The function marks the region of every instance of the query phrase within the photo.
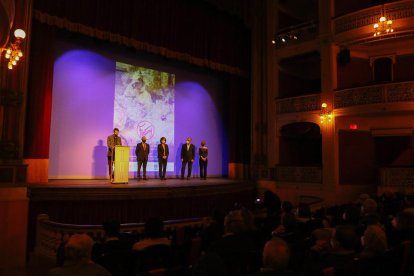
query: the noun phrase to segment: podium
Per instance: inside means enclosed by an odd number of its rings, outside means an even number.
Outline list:
[[[112,183],[128,183],[129,169],[129,163],[130,147],[128,146],[115,146],[115,150],[114,171],[114,177]]]

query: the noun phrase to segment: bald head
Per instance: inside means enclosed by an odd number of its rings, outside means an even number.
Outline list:
[[[286,242],[280,238],[274,237],[265,244],[263,251],[263,264],[264,268],[268,268],[274,270],[280,271],[281,270],[286,270],[288,265],[289,259],[289,248]]]
[[[66,245],[65,246],[65,254],[68,259],[76,261],[87,260],[89,260],[91,256],[92,247],[94,242],[90,236],[86,234],[73,234],[69,239]]]

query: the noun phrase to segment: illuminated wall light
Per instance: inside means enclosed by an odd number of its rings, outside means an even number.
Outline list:
[[[320,119],[320,123],[322,124],[326,123],[330,123],[332,121],[333,117],[333,116],[332,112],[328,110],[327,105],[326,103],[322,103],[321,106]]]
[[[358,125],[356,123],[352,123],[349,125],[349,129],[356,130],[358,129]]]
[[[8,61],[8,66],[7,64],[8,69],[12,70],[14,65],[15,67],[22,56],[23,58],[23,53],[20,48],[21,41],[26,37],[26,33],[21,29],[17,29],[14,31],[14,35],[16,39],[15,41],[10,43],[10,45],[6,48],[4,49],[0,49],[5,51],[5,55],[4,56]]]

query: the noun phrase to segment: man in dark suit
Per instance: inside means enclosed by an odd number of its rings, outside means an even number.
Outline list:
[[[164,137],[163,136],[160,140],[160,144],[158,146],[157,151],[159,167],[159,176],[161,180],[166,180],[166,177],[165,179],[166,172],[167,162],[169,154],[169,149],[167,144],[166,143],[166,138]]]
[[[146,175],[146,168],[149,154],[150,150],[150,145],[146,143],[147,139],[144,135],[141,139],[143,141],[142,142],[137,144],[136,149],[136,153],[138,165],[138,180],[140,180],[141,176],[140,171],[141,173],[141,167],[143,167],[143,179],[146,180],[147,180]]]
[[[186,144],[183,145],[181,149],[181,158],[182,164],[181,175],[181,179],[184,179],[184,176],[185,168],[188,162],[188,168],[187,179],[189,180],[191,176],[192,166],[194,160],[195,154],[195,146],[191,143],[192,139],[189,136],[186,140]]]
[[[107,137],[107,145],[108,149],[107,156],[109,172],[110,181],[113,177],[113,163],[115,159],[115,146],[122,145],[122,143],[121,138],[117,135],[119,134],[119,130],[118,128],[114,128],[113,130],[113,134]]]

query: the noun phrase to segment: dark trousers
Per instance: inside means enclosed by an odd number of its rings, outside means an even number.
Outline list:
[[[147,160],[143,161],[139,161],[138,159],[138,178],[140,178],[141,167],[143,167],[143,177],[146,178],[146,172]]]
[[[112,178],[113,178],[113,160],[111,156],[107,156],[108,163],[109,177]]]
[[[206,179],[207,175],[207,169],[208,161],[203,161],[201,158],[199,161],[200,174],[200,178],[202,179]]]
[[[187,177],[191,177],[191,174],[193,162],[187,160],[183,160],[182,164],[181,173],[181,178],[184,178],[185,168],[188,162],[188,170]]]
[[[167,159],[160,158],[159,160],[158,158],[159,168],[159,175],[160,179],[165,179],[167,163]]]

